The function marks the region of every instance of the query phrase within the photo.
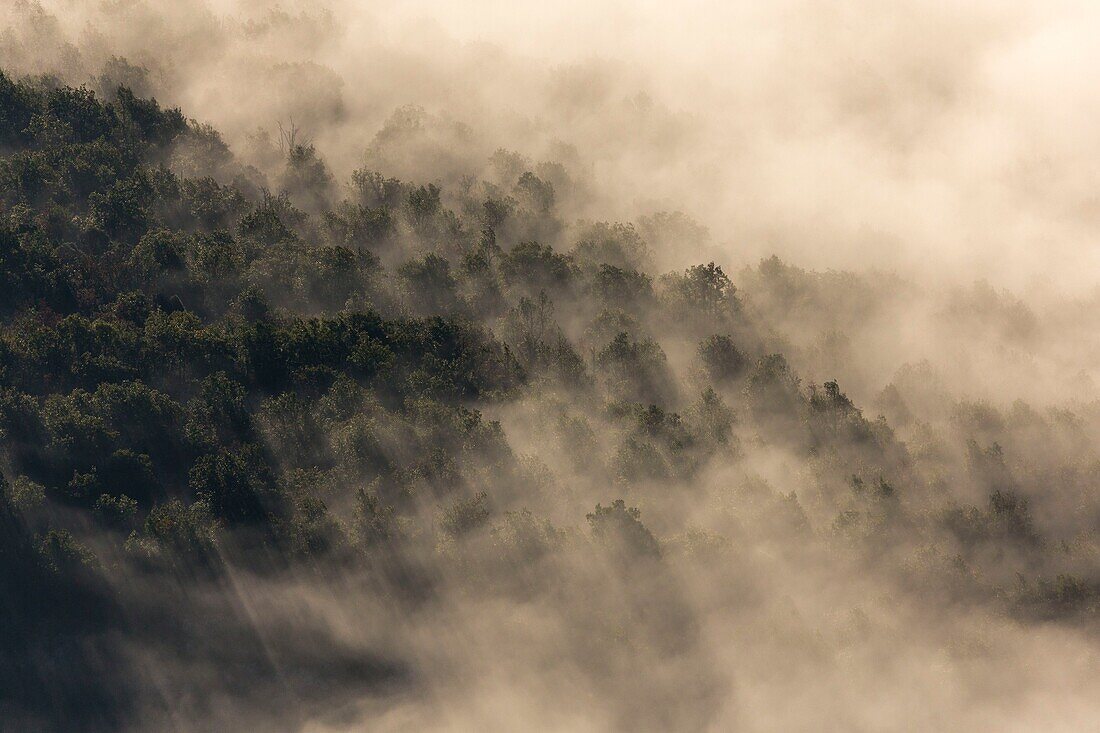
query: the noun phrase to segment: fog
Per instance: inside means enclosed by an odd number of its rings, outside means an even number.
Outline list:
[[[173,143],[163,165],[181,180],[209,176],[259,210],[273,191],[302,217],[283,216],[302,248],[335,236],[334,211],[397,211],[390,233],[366,244],[377,264],[354,294],[327,304],[305,275],[283,276],[283,264],[241,265],[241,279],[285,320],[372,309],[393,320],[456,315],[499,340],[525,376],[451,403],[419,372],[393,396],[370,380],[317,382],[242,398],[271,471],[318,501],[334,551],[275,561],[288,545],[258,540],[228,520],[212,523],[205,559],[157,576],[140,563],[170,556],[147,521],[112,535],[50,493],[25,521],[70,530],[98,557],[98,577],[121,609],[117,623],[80,646],[90,672],[64,700],[65,722],[131,731],[668,730],[1085,730],[1100,722],[1100,401],[1099,135],[1098,8],[1083,2],[635,2],[268,2],[264,0],[15,0],[0,10],[0,70],[38,84],[85,86],[109,100],[121,84],[218,131],[233,156],[211,156],[198,135]],[[236,324],[245,290],[222,277],[171,296],[211,324]],[[50,715],[0,698],[0,729],[56,729]],[[158,386],[194,413],[198,389],[164,365]],[[691,265],[716,263],[730,280],[699,296]],[[441,206],[417,219],[414,186],[438,185]],[[497,366],[452,358],[456,384]],[[288,161],[307,148],[324,164],[308,179]],[[32,471],[6,452],[1,467],[12,487]],[[48,687],[64,658],[26,664]],[[454,274],[429,280],[430,253],[439,253]],[[567,259],[522,249],[534,239]],[[242,217],[221,228],[247,239]],[[99,701],[80,718],[81,694]]]
[[[1097,17],[1088,3],[900,3],[884,9],[873,3],[659,3],[331,3],[45,3],[50,21],[23,21],[35,6],[20,0],[7,9],[16,19],[7,35],[7,56],[24,72],[60,71],[74,83],[93,79],[112,55],[149,69],[148,89],[221,130],[241,149],[247,133],[294,117],[317,143],[338,174],[350,174],[388,115],[399,105],[414,104],[468,127],[470,151],[451,151],[484,163],[476,144],[542,157],[555,141],[573,146],[592,173],[606,208],[632,213],[654,202],[674,203],[711,227],[731,255],[747,259],[775,252],[816,268],[889,267],[958,281],[983,277],[1013,285],[1091,291],[1095,253],[1089,243],[1095,215],[1095,147],[1090,122],[1099,101],[1086,73],[1096,62],[1089,35]]]

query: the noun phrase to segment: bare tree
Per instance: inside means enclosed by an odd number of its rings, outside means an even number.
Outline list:
[[[294,122],[292,117],[286,127],[281,121],[278,122],[280,150],[284,155],[288,155],[298,147],[309,147],[311,144],[311,139],[303,134],[301,129]]]

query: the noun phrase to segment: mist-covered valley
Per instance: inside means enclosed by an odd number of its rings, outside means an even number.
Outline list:
[[[1093,9],[1081,3],[709,3],[272,3],[265,0],[12,0],[0,13],[0,731],[458,731],[1089,730],[1100,722],[1100,376],[1095,183]]]

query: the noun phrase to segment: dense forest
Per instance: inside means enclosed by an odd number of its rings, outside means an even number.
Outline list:
[[[289,120],[255,140],[270,168],[238,156],[217,130],[117,80],[137,68],[117,58],[99,85],[71,86],[52,76],[0,75],[0,730],[240,730],[577,729],[606,730],[799,729],[819,715],[848,731],[944,723],[919,697],[985,714],[998,695],[965,682],[1027,658],[1031,637],[1059,655],[1095,643],[1100,613],[1100,408],[1096,402],[1034,406],[1009,394],[995,402],[956,392],[924,361],[883,376],[844,334],[870,321],[888,323],[913,283],[886,273],[815,272],[770,256],[747,268],[715,260],[662,272],[663,252],[712,235],[682,212],[660,209],[633,222],[574,219],[566,203],[591,194],[584,170],[499,148],[478,173],[398,180],[384,154],[433,124],[419,107],[399,108],[376,137],[368,166],[339,181],[308,134]],[[1039,340],[1039,318],[1012,294],[983,284],[957,292],[937,316],[962,338],[993,338],[1024,350]],[[880,676],[907,682],[915,698],[903,714],[864,704]],[[860,401],[836,378],[865,364]]]

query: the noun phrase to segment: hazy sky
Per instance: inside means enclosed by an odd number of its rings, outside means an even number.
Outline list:
[[[775,249],[821,267],[876,265],[937,270],[937,276],[984,276],[1021,286],[1047,275],[1065,287],[1092,287],[1097,257],[1097,136],[1092,132],[1100,95],[1091,79],[1100,59],[1091,37],[1100,18],[1094,4],[1062,2],[905,2],[885,4],[855,0],[827,4],[792,0],[777,2],[591,3],[404,3],[389,33],[417,47],[417,39],[437,33],[466,41],[486,41],[554,64],[594,58],[620,61],[674,110],[686,112],[696,137],[689,154],[650,174],[703,210],[732,245],[752,251]],[[701,168],[713,176],[704,190],[691,180]]]
[[[86,53],[77,67],[90,77],[99,58],[120,53],[153,69],[167,95],[225,130],[233,140],[257,125],[269,126],[327,94],[344,105],[340,115],[306,124],[335,171],[349,173],[387,115],[400,104],[417,104],[468,126],[488,149],[503,145],[540,158],[553,140],[576,147],[606,196],[600,208],[632,215],[656,202],[683,209],[707,224],[732,258],[748,261],[772,251],[814,267],[893,267],[944,282],[984,278],[1015,287],[1091,291],[1100,250],[1095,244],[1099,145],[1093,129],[1100,93],[1091,79],[1100,61],[1092,37],[1100,12],[1085,2],[996,2],[776,2],[354,2],[277,4],[294,17],[274,22],[267,0],[150,5],[139,2],[88,4],[49,0],[69,41]],[[640,92],[651,108],[637,109]]]

